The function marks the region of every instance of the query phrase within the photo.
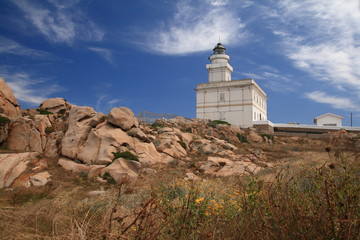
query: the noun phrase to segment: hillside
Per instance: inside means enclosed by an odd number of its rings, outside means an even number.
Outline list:
[[[219,121],[208,121],[178,117],[170,120],[161,119],[150,125],[138,121],[131,110],[125,107],[114,108],[107,114],[99,113],[90,107],[74,105],[61,98],[47,99],[36,109],[22,110],[7,84],[0,78],[0,239],[359,239],[360,231],[360,168],[359,159],[360,135],[343,131],[332,133],[326,138],[313,139],[287,136],[259,135],[255,129],[244,129]]]

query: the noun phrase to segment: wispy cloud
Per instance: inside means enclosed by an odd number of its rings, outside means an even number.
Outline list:
[[[313,91],[315,92],[310,92],[305,94],[306,97],[310,99],[319,103],[330,104],[333,108],[345,110],[344,109],[348,110],[357,111],[360,111],[360,107],[352,102],[351,99],[347,98],[339,97],[328,95],[328,94],[321,91]]]
[[[106,60],[107,61],[112,64],[114,64],[113,55],[111,50],[104,48],[93,47],[89,47],[88,49],[96,53]]]
[[[260,65],[253,73],[247,72],[241,74],[243,75],[252,78],[256,80],[265,80],[261,83],[267,88],[270,89],[275,92],[294,92],[300,85],[294,78],[294,76],[282,73],[278,70],[268,65]]]
[[[75,5],[80,1],[64,1],[64,2],[52,0],[34,3],[36,2],[23,0],[12,1],[17,6],[24,12],[26,17],[34,27],[50,41],[54,42],[72,44],[75,40],[92,41],[98,41],[102,39],[104,35],[103,31],[98,28],[92,21],[88,20],[84,13],[79,10],[79,8],[75,8]]]
[[[3,54],[8,54],[24,56],[35,59],[43,60],[58,59],[55,56],[47,52],[40,50],[33,49],[23,46],[17,42],[8,38],[1,36],[0,37],[0,53]]]
[[[236,11],[229,6],[229,1],[223,0],[180,0],[176,6],[176,11],[170,21],[161,28],[156,30],[150,34],[152,38],[149,38],[147,47],[156,52],[164,54],[181,55],[209,50],[214,47],[220,35],[222,41],[227,45],[237,45],[245,40],[247,35],[243,23],[238,16]],[[201,2],[201,6],[197,5]]]
[[[41,78],[37,77],[32,74],[21,71],[15,71],[10,69],[6,67],[0,67],[0,77],[4,78],[7,83],[13,92],[18,101],[19,100],[31,105],[37,105],[48,98],[54,93],[66,90],[57,84],[52,82],[45,78]]]
[[[307,96],[311,99],[318,102],[327,103],[336,108],[340,106],[336,103],[350,98],[352,102],[359,101],[360,87],[360,11],[358,0],[340,1],[316,0],[306,0],[302,1],[290,0],[280,0],[277,6],[277,13],[270,9],[268,15],[273,21],[271,27],[274,34],[280,38],[284,49],[284,53],[289,59],[293,61],[294,66],[310,74],[314,81],[321,81],[328,86],[327,92],[336,92],[344,97],[337,98],[331,97],[325,93],[316,91]],[[320,101],[320,96],[325,97]]]
[[[113,98],[115,97],[111,94],[111,90],[113,86],[112,83],[106,82],[100,85],[94,86],[93,89],[95,93],[96,99],[95,110],[99,112],[107,113],[111,108],[119,106],[118,104],[124,102],[124,100],[119,98]]]

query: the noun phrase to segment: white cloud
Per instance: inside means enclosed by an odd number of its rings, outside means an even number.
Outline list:
[[[42,79],[37,78],[31,74],[25,72],[19,71],[14,71],[10,70],[5,67],[0,67],[0,77],[4,78],[7,83],[13,92],[16,98],[21,101],[25,102],[31,105],[38,105],[43,101],[49,98],[50,95],[57,92],[64,91],[64,88],[55,83],[51,83],[46,79],[42,78]]]
[[[268,65],[260,65],[253,73],[247,72],[241,74],[256,80],[265,80],[261,83],[267,88],[270,89],[275,92],[294,92],[300,85],[294,78],[294,76],[282,73],[280,73],[280,71],[273,67]]]
[[[92,51],[93,51],[99,55],[107,61],[112,64],[114,64],[112,53],[112,51],[108,49],[95,47],[89,47],[88,49]]]
[[[76,40],[93,41],[98,41],[102,39],[104,34],[94,23],[88,20],[81,11],[77,10],[72,7],[79,1],[67,1],[66,4],[56,1],[42,2],[43,4],[36,4],[33,2],[22,0],[12,1],[16,5],[24,12],[26,17],[38,30],[41,33],[51,42],[59,42],[71,44]]]
[[[344,1],[334,0],[306,0],[302,1],[292,0],[280,0],[277,5],[277,11],[275,15],[273,9],[269,10],[268,17],[273,20],[269,22],[274,34],[281,39],[281,45],[285,55],[294,62],[294,66],[310,74],[314,83],[307,86],[316,89],[316,81],[320,81],[327,86],[327,92],[338,92],[339,95],[346,95],[346,99],[352,99],[352,102],[359,101],[360,87],[360,18],[359,0],[353,0]],[[332,97],[324,97],[323,103],[328,103],[337,108],[338,106]],[[310,98],[317,102],[317,98]],[[317,95],[318,97],[320,93],[316,91]]]
[[[323,103],[331,105],[333,108],[340,109],[345,110],[343,109],[350,110],[358,111],[360,110],[359,106],[358,106],[351,101],[351,99],[347,98],[332,96],[320,91],[313,91],[315,92],[310,92],[305,94],[306,97],[314,101],[319,103]]]
[[[28,48],[24,46],[21,45],[15,41],[5,37],[0,36],[0,53],[17,55],[29,57],[35,59],[48,59],[46,60],[52,59],[56,59],[56,57],[51,54],[44,51]]]
[[[176,12],[172,20],[162,28],[152,32],[151,37],[148,42],[148,45],[153,51],[164,54],[182,55],[196,52],[207,51],[213,48],[221,36],[221,41],[226,45],[237,45],[243,42],[246,38],[247,33],[244,29],[244,24],[237,15],[237,12],[228,5],[228,1],[222,0],[210,0],[202,2],[201,6],[197,6],[198,0],[180,0],[177,5]]]

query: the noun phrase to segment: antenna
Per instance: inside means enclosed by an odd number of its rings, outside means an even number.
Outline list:
[[[220,34],[219,37],[219,43],[221,43],[220,38]]]

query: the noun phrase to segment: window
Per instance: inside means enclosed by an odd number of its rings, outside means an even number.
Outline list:
[[[326,123],[328,124],[323,124],[323,126],[337,126],[337,124],[335,123]]]
[[[225,101],[225,93],[220,93],[220,101]]]
[[[225,112],[220,112],[220,119],[218,120],[225,120]]]

